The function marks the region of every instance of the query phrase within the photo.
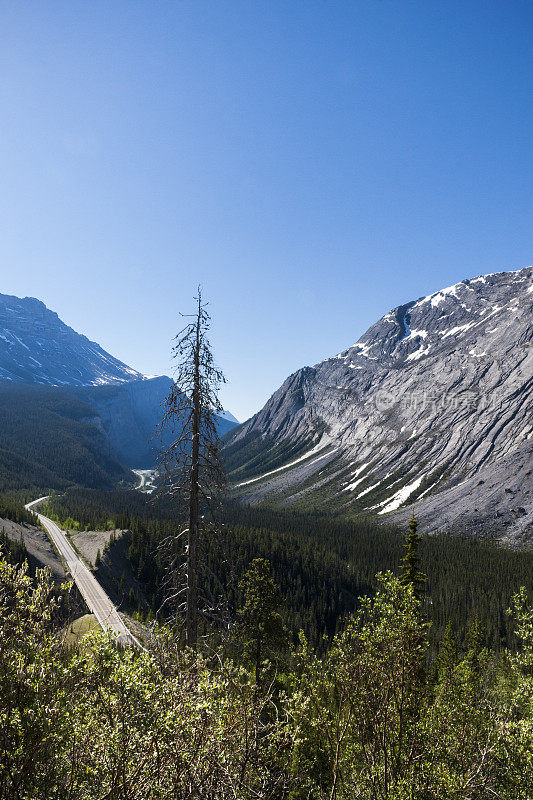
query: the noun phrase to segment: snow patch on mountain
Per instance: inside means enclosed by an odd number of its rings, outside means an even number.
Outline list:
[[[422,475],[408,485],[403,487],[399,490],[387,500],[380,504],[385,506],[382,510],[378,512],[381,515],[395,510],[405,503],[409,497],[420,485],[425,476]]]
[[[382,481],[378,481],[378,482],[372,485],[357,495],[357,499],[358,499],[364,496],[369,493],[374,489],[378,487]]]
[[[355,478],[369,466],[369,461],[368,463],[364,463],[357,468],[351,476],[351,479]],[[351,483],[344,488],[343,491],[353,491],[357,485],[358,485],[365,479],[364,477]]]
[[[49,309],[40,301],[35,298],[21,298],[0,294],[0,338],[4,344],[0,347],[0,374],[4,380],[63,386],[83,386],[124,383],[134,380],[142,380],[144,376],[108,353],[96,343],[79,334],[60,320],[57,314]]]
[[[283,470],[289,469],[307,459],[324,448],[324,444],[320,443],[314,447],[314,448],[298,458],[280,467],[265,473],[261,475],[238,484],[234,487],[237,488],[251,484],[262,480]],[[313,464],[332,454],[330,449],[329,452],[325,453],[309,463]]]

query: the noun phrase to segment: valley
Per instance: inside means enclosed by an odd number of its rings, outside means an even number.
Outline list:
[[[499,647],[513,634],[495,629],[488,608],[496,605],[501,619],[518,576],[507,580],[490,566],[509,558],[500,547],[531,551],[533,517],[531,408],[533,308],[532,269],[474,278],[393,309],[367,331],[356,344],[334,357],[292,374],[259,412],[242,425],[227,411],[216,417],[229,484],[225,515],[231,559],[238,576],[254,553],[267,557],[286,596],[291,597],[288,576],[300,575],[303,595],[292,597],[288,613],[294,632],[300,624],[317,647],[322,630],[331,638],[354,599],[372,587],[377,570],[397,566],[401,536],[414,510],[425,534],[423,552],[433,598],[440,597],[433,630],[440,636],[445,619],[456,619],[457,631],[474,610],[482,616],[491,646]],[[42,523],[57,547],[58,522],[71,530],[96,577],[115,604],[141,616],[155,613],[164,600],[161,543],[179,511],[158,495],[157,457],[170,440],[157,434],[164,399],[173,383],[168,377],[145,378],[70,329],[36,300],[3,297],[2,337],[4,377],[0,382],[0,488],[26,499],[52,491],[47,507],[55,520]],[[66,342],[69,356],[59,373],[52,346],[46,374],[38,364],[15,370],[20,348],[37,353],[48,336]],[[33,558],[57,567],[38,536],[20,532]],[[468,579],[459,563],[471,563],[475,556],[490,579],[474,591],[474,566],[469,567]],[[209,555],[210,571],[230,580],[218,543]],[[313,562],[329,564],[321,580],[300,563],[302,546]],[[529,565],[526,554],[513,562],[519,572]],[[17,536],[15,523],[6,521],[8,536]],[[115,372],[106,378],[101,370],[104,363]],[[478,539],[485,543],[479,551],[468,541]]]
[[[341,681],[347,665],[375,664],[370,675],[358,677],[357,694],[371,686],[382,692],[391,676],[412,670],[402,691],[411,703],[418,694],[425,704],[413,724],[426,760],[441,733],[426,734],[442,711],[439,696],[461,672],[468,677],[445,711],[453,747],[466,735],[454,722],[460,706],[469,709],[468,734],[476,746],[493,731],[495,715],[524,712],[505,698],[494,701],[500,686],[520,685],[523,642],[527,640],[527,604],[533,590],[533,424],[532,411],[533,269],[528,268],[470,279],[389,311],[348,350],[290,375],[260,411],[242,424],[217,404],[216,388],[222,379],[203,336],[209,320],[198,296],[197,316],[180,347],[189,354],[176,378],[143,376],[70,329],[36,299],[0,298],[0,589],[29,612],[21,629],[8,599],[0,635],[11,637],[8,652],[31,651],[35,639],[47,679],[41,684],[68,717],[82,713],[84,680],[91,707],[120,696],[129,670],[150,664],[148,676],[132,678],[130,696],[149,686],[150,702],[135,700],[122,724],[131,731],[141,707],[157,706],[174,672],[188,701],[200,685],[190,672],[205,662],[206,685],[221,685],[223,698],[245,684],[280,714],[296,703],[282,730],[290,731],[292,760],[313,717],[297,706],[318,691],[314,713],[329,716],[336,707],[322,687],[323,680]],[[72,684],[72,697],[53,687],[58,663]],[[294,769],[283,755],[279,768],[292,786]],[[506,722],[499,722],[514,748],[518,741]],[[163,452],[174,454],[167,472],[159,464]],[[194,638],[190,638],[190,608],[197,614]],[[383,649],[393,654],[391,669],[383,664]],[[449,756],[449,743],[438,759],[439,769]],[[316,780],[330,781],[327,763]],[[174,410],[167,427],[161,427],[162,415]],[[352,653],[351,636],[362,637]],[[510,762],[502,749],[497,764]],[[147,726],[153,732],[164,714]],[[271,732],[260,735],[271,746]],[[488,776],[501,774],[493,764]]]
[[[0,306],[0,800],[533,800],[533,304],[532,228],[533,4],[525,1],[372,2],[19,2],[7,0],[0,10],[2,212]]]

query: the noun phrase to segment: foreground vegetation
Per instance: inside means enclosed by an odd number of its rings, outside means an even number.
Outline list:
[[[494,657],[482,645],[478,627],[472,626],[466,650],[459,649],[449,631],[442,641],[436,661],[429,660],[428,629],[412,582],[383,573],[374,599],[365,599],[324,656],[317,657],[302,639],[297,650],[284,645],[283,626],[278,611],[279,597],[265,561],[254,560],[242,584],[244,600],[228,638],[216,648],[206,645],[201,656],[181,647],[168,629],[154,629],[144,651],[120,650],[103,633],[89,632],[80,651],[69,650],[54,622],[55,604],[49,577],[43,570],[33,580],[22,568],[0,560],[0,797],[39,800],[182,798],[212,800],[265,798],[295,800],[364,800],[490,800],[529,800],[533,786],[533,614],[521,592],[513,604],[522,646],[517,655]]]
[[[228,506],[222,531],[202,539],[207,564],[227,588],[228,615],[201,626],[202,640],[196,653],[183,645],[183,630],[166,614],[167,626],[146,622],[143,650],[122,650],[87,617],[72,625],[67,586],[60,597],[47,572],[19,565],[25,554],[22,544],[2,538],[0,564],[0,800],[142,800],[146,799],[239,800],[533,800],[533,615],[525,585],[530,589],[533,554],[509,552],[475,542],[437,537],[419,539],[414,520],[404,546],[396,528],[377,528],[368,518],[350,521]],[[129,593],[130,606],[151,620],[164,595],[164,543],[176,526],[175,510],[167,497],[154,502],[134,491],[105,492],[74,489],[51,499],[45,512],[71,528],[126,528],[125,538],[111,541],[96,571],[112,570],[114,551],[121,543],[140,593]],[[26,522],[20,499],[11,496],[2,505],[5,515]]]

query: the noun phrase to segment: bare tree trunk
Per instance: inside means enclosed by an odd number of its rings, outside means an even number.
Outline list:
[[[170,494],[179,498],[180,516],[188,505],[188,529],[172,537],[173,549],[170,555],[168,575],[168,602],[176,601],[179,615],[185,610],[185,635],[187,646],[197,650],[199,619],[207,603],[211,617],[219,607],[220,597],[208,602],[205,596],[205,583],[202,579],[206,567],[202,552],[203,513],[209,518],[210,534],[214,532],[214,509],[224,482],[218,451],[217,412],[222,410],[217,393],[218,386],[225,382],[222,372],[216,368],[206,333],[209,329],[210,318],[202,302],[200,286],[196,313],[188,315],[191,321],[176,335],[172,354],[178,361],[175,381],[166,399],[160,433],[171,432],[173,440],[161,455],[161,464],[167,473],[166,485]],[[187,533],[187,545],[184,553],[180,536]]]
[[[255,681],[257,686],[259,686],[260,682],[261,658],[261,643],[262,642],[258,641],[256,650],[255,669]]]
[[[198,612],[198,560],[199,516],[199,460],[200,416],[200,330],[201,318],[200,299],[196,329],[196,346],[194,352],[194,376],[193,399],[192,438],[190,484],[189,527],[187,565],[187,599],[186,622],[186,637],[187,645],[196,651],[197,644]]]

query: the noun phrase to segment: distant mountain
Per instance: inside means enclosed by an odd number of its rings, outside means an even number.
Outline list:
[[[533,423],[532,400],[533,370],[533,297],[532,268],[477,277],[396,307],[369,329],[351,348],[312,367],[304,367],[289,377],[258,414],[225,436],[225,457],[236,495],[247,502],[354,513],[369,513],[404,521],[414,508],[426,530],[442,529],[485,534],[517,542],[533,536]]]
[[[27,297],[22,299],[0,293],[0,380],[53,385],[81,386],[110,384],[142,379],[142,375],[108,353],[96,343],[76,332],[61,321],[56,313],[50,310],[38,299]]]
[[[116,385],[80,388],[75,390],[78,397],[88,403],[98,414],[105,432],[113,449],[121,463],[131,468],[151,468],[156,466],[161,448],[169,442],[169,433],[162,439],[156,432],[161,422],[163,403],[169,392],[173,382],[171,378],[163,375],[153,378]],[[234,428],[236,424],[220,414],[217,418],[218,434],[222,436]]]
[[[97,387],[81,387],[73,390],[78,397],[92,407],[98,416],[101,427],[119,461],[130,468],[151,468],[156,466],[161,443],[156,434],[162,415],[162,404],[172,385],[172,380],[166,376],[159,376],[150,379]]]
[[[234,416],[231,412],[224,410],[218,416],[221,418],[233,423],[233,425],[237,425],[241,424],[239,422]]]
[[[0,424],[0,484],[12,488],[19,486],[36,486],[58,488],[73,482],[89,486],[106,487],[128,479],[130,468],[149,468],[156,465],[160,444],[154,436],[162,414],[162,404],[173,382],[168,376],[147,378],[66,325],[40,301],[34,298],[20,298],[0,294]],[[221,436],[237,425],[229,411],[217,419]],[[48,447],[50,459],[44,452]]]

